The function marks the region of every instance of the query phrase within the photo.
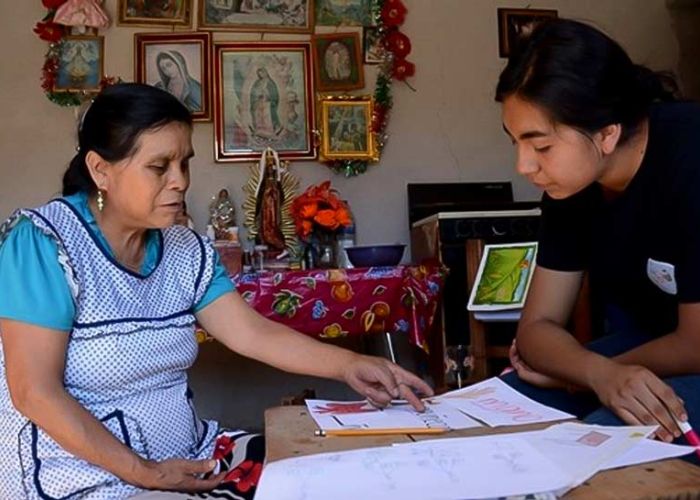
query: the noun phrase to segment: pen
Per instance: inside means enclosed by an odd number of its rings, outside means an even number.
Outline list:
[[[341,429],[315,430],[314,435],[318,437],[335,436],[356,436],[379,435],[415,434],[439,434],[447,432],[450,429],[444,428],[371,428],[367,429]]]
[[[680,422],[674,415],[673,417],[676,423],[684,435],[686,439],[691,446],[695,447],[696,454],[700,457],[700,439],[696,433],[691,426],[689,422]]]

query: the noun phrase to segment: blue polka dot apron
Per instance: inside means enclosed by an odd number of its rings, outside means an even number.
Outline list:
[[[67,392],[104,424],[115,437],[142,457],[158,461],[170,458],[204,459],[213,456],[218,428],[217,422],[203,420],[197,417],[187,383],[186,370],[193,364],[198,352],[194,331],[193,307],[203,296],[213,275],[214,250],[192,231],[181,226],[173,226],[160,232],[162,254],[156,266],[148,276],[136,274],[121,266],[98,244],[85,222],[70,204],[58,198],[37,209],[17,211],[3,226],[6,233],[21,215],[27,217],[40,229],[56,241],[59,249],[59,258],[76,305],[76,316],[67,349],[64,382]],[[0,348],[0,499],[91,499],[124,498],[139,492],[110,473],[70,454],[39,428],[14,409],[10,399],[5,376],[5,364]]]

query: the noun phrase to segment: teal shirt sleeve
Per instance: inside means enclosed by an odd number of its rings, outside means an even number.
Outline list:
[[[0,247],[0,317],[48,328],[67,332],[72,330],[75,313],[75,307],[71,293],[62,268],[58,260],[58,248],[56,242],[25,218],[17,223]]]
[[[235,286],[229,277],[219,257],[218,252],[214,251],[214,269],[212,279],[204,295],[198,304],[197,303],[194,309],[195,313],[199,312],[214,301],[224,294],[235,290]]]

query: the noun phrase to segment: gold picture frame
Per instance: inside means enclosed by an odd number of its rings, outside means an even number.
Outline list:
[[[158,26],[191,28],[192,24],[192,6],[193,0],[174,0],[167,2],[155,0],[118,0],[117,5],[118,12],[117,25],[122,26],[134,26],[149,27]]]
[[[252,32],[264,33],[268,32],[313,34],[314,29],[314,0],[298,0],[294,2],[252,2],[237,0],[198,0],[197,30]]]
[[[319,97],[320,146],[319,155],[320,161],[344,160],[353,159],[375,161],[379,161],[379,154],[375,134],[372,129],[372,119],[374,108],[374,99],[371,95],[359,96],[348,96],[326,95]]]
[[[104,49],[104,37],[100,36],[78,35],[65,36],[59,50],[57,71],[53,87],[53,92],[100,92],[103,75]]]

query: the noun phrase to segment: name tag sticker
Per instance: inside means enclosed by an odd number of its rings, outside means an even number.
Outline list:
[[[659,288],[666,293],[673,295],[677,295],[677,286],[675,278],[675,269],[674,265],[649,258],[647,264],[647,274],[650,280]]]

